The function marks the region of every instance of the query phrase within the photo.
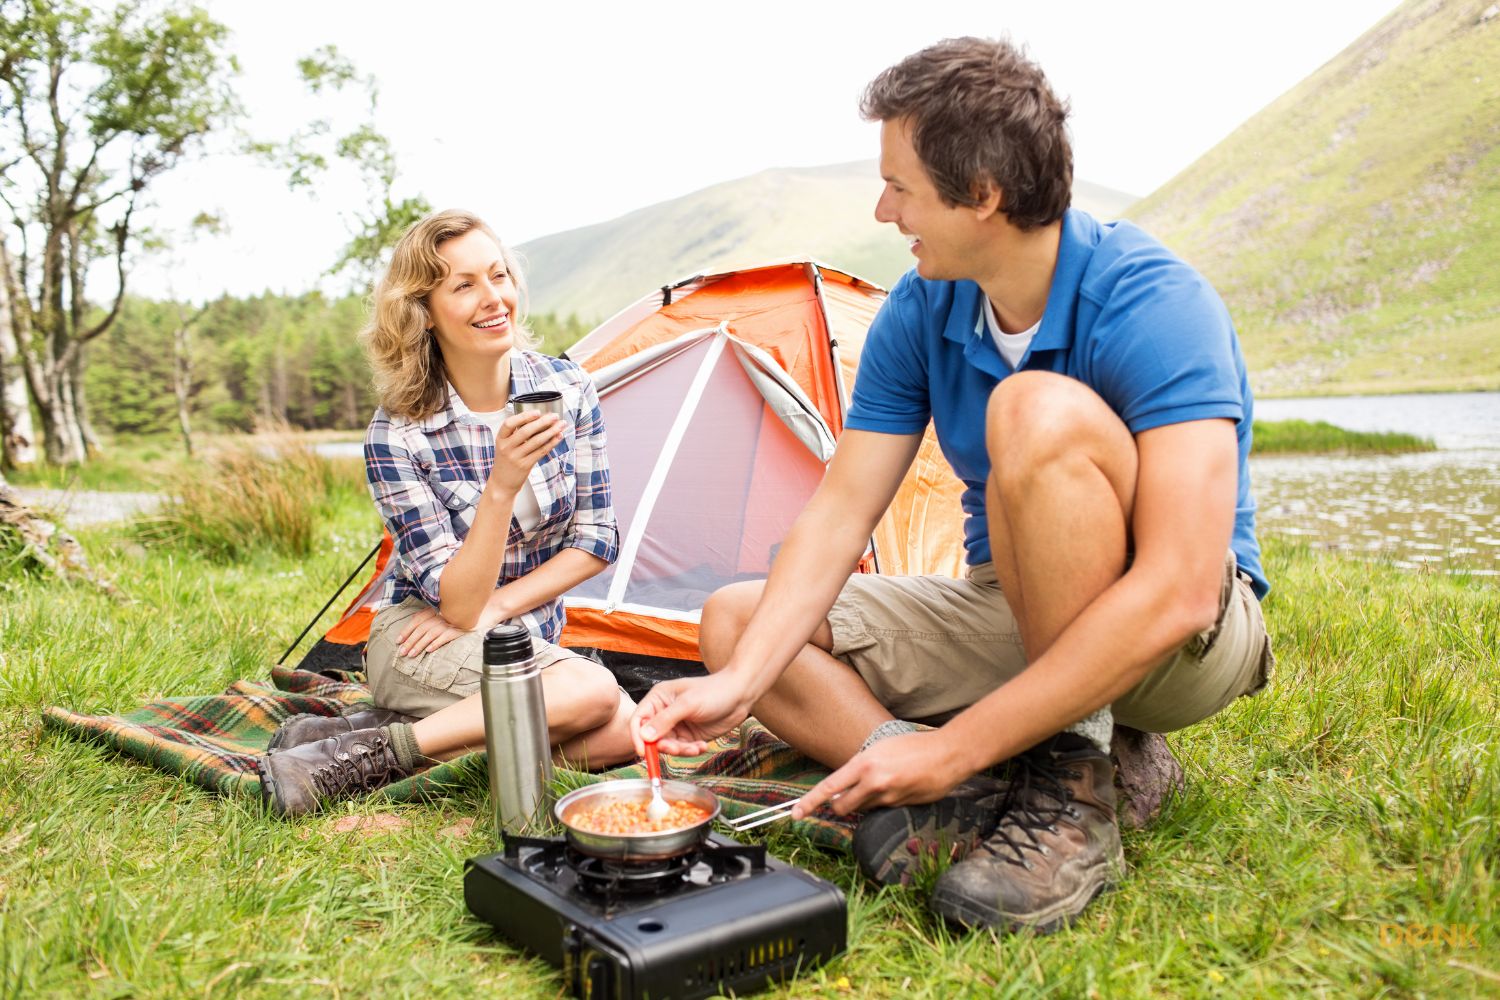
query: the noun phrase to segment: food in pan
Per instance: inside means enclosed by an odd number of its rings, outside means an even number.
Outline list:
[[[653,820],[648,816],[649,798],[631,801],[618,800],[596,806],[575,809],[567,815],[567,821],[573,828],[590,833],[616,835],[659,833],[687,828],[703,822],[710,816],[710,810],[701,805],[681,800],[669,803],[670,810],[662,819]]]

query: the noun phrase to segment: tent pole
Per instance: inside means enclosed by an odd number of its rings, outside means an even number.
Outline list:
[[[375,546],[359,565],[328,600],[323,607],[307,625],[277,661],[277,666],[284,666],[286,659],[350,584],[376,555],[381,547],[381,542],[377,542]]]

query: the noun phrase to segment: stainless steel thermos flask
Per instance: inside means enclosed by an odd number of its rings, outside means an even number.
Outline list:
[[[498,834],[536,834],[547,825],[551,801],[552,765],[540,670],[533,660],[531,634],[521,625],[502,624],[487,631],[484,641],[480,691],[484,718],[491,795]]]

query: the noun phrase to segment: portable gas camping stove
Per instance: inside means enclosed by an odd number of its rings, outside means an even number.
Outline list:
[[[503,853],[469,859],[463,880],[468,909],[511,941],[558,965],[573,996],[587,998],[701,998],[729,992],[750,993],[828,960],[846,948],[847,915],[844,895],[835,885],[767,855],[764,849],[712,833],[693,853],[651,862],[609,861],[579,853],[561,839],[507,837]]]

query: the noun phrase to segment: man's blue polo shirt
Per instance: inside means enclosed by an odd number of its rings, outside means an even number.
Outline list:
[[[1232,544],[1240,568],[1251,577],[1258,597],[1269,589],[1261,567],[1248,465],[1253,404],[1244,362],[1230,316],[1217,294],[1202,276],[1131,222],[1101,224],[1083,211],[1069,209],[1063,221],[1058,257],[1044,318],[1018,369],[1053,371],[1078,379],[1099,393],[1133,434],[1164,425],[1208,418],[1229,418],[1236,422],[1239,457],[1237,512]],[[973,281],[928,281],[911,271],[896,284],[872,324],[863,350],[846,427],[893,434],[921,433],[932,418],[940,446],[965,488],[964,496],[966,558],[970,565],[991,561],[983,488],[991,467],[985,445],[986,401],[998,382],[1013,372],[985,329],[982,289]]]

